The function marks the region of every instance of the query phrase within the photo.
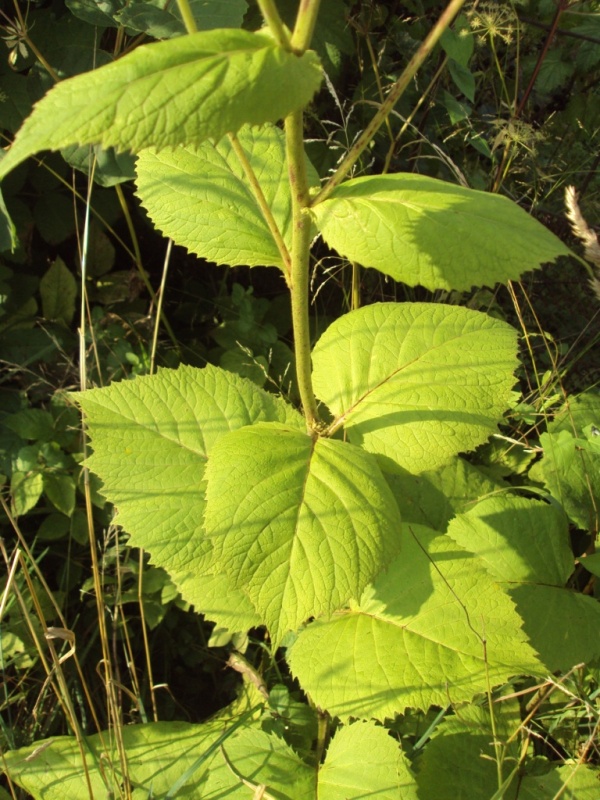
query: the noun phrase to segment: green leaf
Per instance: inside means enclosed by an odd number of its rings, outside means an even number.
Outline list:
[[[134,151],[153,146],[158,148],[198,144],[209,138],[220,139],[225,133],[239,130],[246,123],[256,125],[280,119],[309,102],[322,80],[317,56],[310,51],[299,57],[282,49],[268,35],[227,29],[198,33],[140,47],[117,61],[93,71],[59,83],[37,104],[19,132],[9,152],[0,164],[0,179],[28,156],[42,149],[58,149],[75,144],[96,144]]]
[[[451,58],[448,63],[449,71],[455,84],[465,97],[473,103],[475,100],[475,79],[468,67],[462,65],[458,62]]]
[[[119,24],[114,17],[123,6],[125,0],[66,0],[66,5],[74,16],[92,25],[100,27],[119,27]]]
[[[335,189],[328,199],[313,207],[312,213],[326,242],[347,258],[378,270],[411,286],[421,285],[431,290],[444,289],[468,290],[472,287],[516,280],[525,272],[571,252],[558,238],[514,203],[499,195],[473,190],[421,175],[395,174],[352,179]]]
[[[505,494],[488,498],[450,522],[448,533],[458,544],[477,555],[485,564],[489,572],[512,597],[523,620],[523,629],[550,671],[567,670],[577,663],[588,662],[600,657],[600,645],[597,635],[600,624],[600,607],[595,600],[564,588],[574,566],[566,517],[555,505]]]
[[[377,800],[417,800],[416,784],[407,760],[400,751],[396,742],[385,729],[370,722],[359,722],[338,730],[328,749],[325,762],[319,771],[318,784],[318,800],[357,800],[368,797]]]
[[[199,726],[183,722],[164,722],[124,726],[121,736],[127,755],[128,777],[134,789],[134,796],[165,800],[172,786],[187,771],[191,772],[184,789],[186,797],[205,797],[203,790],[207,772],[207,762],[197,762],[234,722],[224,712],[220,717]],[[82,750],[74,737],[62,736],[36,742],[28,747],[6,752],[4,763],[13,781],[32,795],[35,800],[59,800],[82,797]],[[84,738],[85,760],[94,797],[103,798],[111,794],[119,795],[122,784],[117,753],[107,753],[107,743],[110,739],[105,732]],[[111,765],[109,769],[100,766],[105,761]]]
[[[255,424],[223,436],[213,447],[207,469],[207,501],[205,525],[213,546],[212,562],[219,570],[227,572],[236,587],[246,592],[276,641],[310,617],[328,613],[343,606],[352,597],[356,597],[398,550],[400,518],[396,504],[374,458],[360,449],[343,442],[320,438],[315,441],[305,433],[278,425]]]
[[[89,467],[102,478],[104,496],[117,506],[119,522],[130,535],[132,544],[150,552],[154,563],[168,571],[183,597],[212,619],[235,630],[245,630],[259,622],[247,598],[236,591],[223,573],[216,576],[205,566],[210,544],[205,538],[202,522],[205,508],[204,471],[208,456],[218,439],[227,432],[261,420],[281,421],[304,430],[303,419],[287,404],[234,374],[209,366],[203,370],[182,366],[177,371],[161,370],[156,374],[74,395],[84,411],[94,453],[89,459]]]
[[[403,522],[413,522],[424,525],[441,532],[445,531],[449,522],[455,514],[466,510],[484,496],[503,489],[502,484],[493,481],[476,467],[462,458],[454,458],[449,464],[437,470],[424,472],[418,475],[414,475],[404,470],[384,474],[399,506]]]
[[[54,434],[54,419],[50,413],[41,409],[30,408],[22,410],[4,417],[2,424],[19,435],[23,439],[36,440],[47,440],[52,438]]]
[[[70,475],[47,471],[43,473],[44,492],[48,498],[56,508],[68,517],[72,516],[75,506],[75,496],[76,490],[75,481]]]
[[[66,266],[59,256],[43,276],[40,282],[40,291],[42,302],[42,313],[46,319],[64,322],[66,326],[70,324],[75,313],[75,303],[77,295],[77,283],[72,273]]]
[[[597,800],[600,783],[600,771],[588,765],[579,763],[577,764],[569,764],[559,767],[553,767],[545,775],[524,776],[520,784],[519,800],[545,800],[558,797],[562,800]]]
[[[512,738],[512,743],[501,746],[504,759],[502,770],[503,779],[507,779],[519,759],[519,739],[516,735],[522,725],[519,706],[516,700],[496,704],[493,709],[494,721],[492,726],[490,709],[472,705],[462,706],[455,716],[446,717],[437,729],[432,741],[428,743],[416,765],[419,797],[438,800],[456,800],[460,798],[471,800],[490,800],[498,788],[498,771],[494,740],[503,743]],[[511,786],[502,796],[503,800],[514,800],[519,778],[515,775]]]
[[[449,57],[464,67],[467,67],[474,50],[474,37],[470,29],[470,25],[466,16],[461,14],[456,20],[453,27],[455,29],[447,28],[440,38],[440,43],[444,51]]]
[[[13,501],[15,516],[20,516],[26,513],[36,505],[43,491],[43,475],[39,472],[35,472],[25,473],[16,471],[12,473],[11,482],[11,492]]]
[[[520,628],[521,621],[511,600],[490,577],[479,560],[446,537],[421,526],[409,524],[404,529],[401,553],[365,592],[357,607],[326,620],[313,622],[300,633],[290,652],[289,662],[293,672],[316,705],[343,719],[350,717],[392,717],[408,706],[419,708],[465,701],[516,674],[540,674],[543,668]]]
[[[420,303],[398,304],[373,304],[350,313],[333,323],[318,341],[313,354],[315,392],[336,417],[336,426],[342,423],[350,441],[370,451],[387,457],[408,471],[416,473],[437,468],[459,452],[472,449],[497,431],[497,424],[508,405],[516,365],[516,331],[503,322],[465,308]]]
[[[265,787],[267,796],[285,800],[360,800],[367,798],[377,800],[417,800],[416,785],[407,762],[397,744],[385,729],[369,721],[339,728],[329,746],[324,764],[316,771],[301,760],[298,756],[282,739],[258,730],[244,729],[226,742],[223,748],[229,764],[222,757],[216,756],[212,762],[203,797],[208,800],[220,798],[250,800],[252,788]],[[242,786],[241,779],[246,780],[246,788]]]
[[[540,436],[540,443],[544,451],[543,458],[529,471],[533,480],[542,480],[552,495],[563,507],[568,516],[582,529],[596,532],[600,523],[600,455],[591,443],[582,438],[576,438],[567,430],[562,429],[557,433],[545,433]]]
[[[279,800],[316,800],[314,770],[307,766],[293,750],[279,737],[267,734],[260,730],[245,729],[229,739],[223,747],[224,754],[219,753],[212,762],[205,789],[202,796],[208,800],[223,798],[229,800],[252,800],[251,789],[265,786],[271,797],[275,797]],[[246,782],[245,787],[241,779]]]
[[[183,147],[170,151],[143,150],[137,162],[137,184],[139,197],[156,227],[173,240],[197,255],[221,265],[276,266],[283,268],[283,262],[242,168],[229,140],[223,138],[217,145],[206,141],[198,147]],[[238,138],[255,172],[264,195],[286,244],[291,248],[292,222],[290,187],[287,178],[287,164],[284,134],[279,128],[270,125],[257,129],[246,126],[239,131]],[[309,181],[314,187],[320,183],[314,168],[309,167]]]
[[[13,223],[9,215],[1,192],[0,193],[0,252],[11,250],[16,246],[16,231]]]
[[[186,28],[180,16],[178,4],[165,5],[164,0],[155,0],[155,2],[141,2],[137,1],[128,4],[116,16],[119,22],[130,29],[148,34],[156,38],[169,38],[186,33]],[[202,31],[220,28],[236,28],[241,27],[245,13],[248,7],[246,0],[190,0],[189,5],[198,30]]]

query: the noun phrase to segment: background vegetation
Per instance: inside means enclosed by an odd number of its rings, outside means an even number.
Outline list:
[[[11,253],[6,228],[0,226],[0,470],[2,482],[1,554],[6,567],[0,611],[0,660],[4,677],[0,699],[0,743],[3,752],[51,735],[69,733],[75,716],[86,733],[151,720],[202,721],[235,699],[242,678],[230,662],[231,648],[245,649],[183,603],[167,574],[128,544],[92,476],[91,503],[86,506],[81,465],[85,451],[78,412],[65,397],[67,391],[148,374],[160,366],[216,364],[296,401],[289,304],[279,272],[260,268],[213,269],[159,237],[135,197],[132,157],[100,151],[91,177],[88,147],[28,160],[3,182],[1,199],[17,226],[20,246]],[[586,223],[598,226],[600,202],[600,3],[563,1],[471,2],[413,82],[359,164],[354,175],[404,171],[422,174],[509,196],[583,254],[565,212],[564,188],[574,184]],[[536,449],[554,413],[569,398],[583,393],[592,408],[600,375],[600,290],[577,261],[565,259],[507,287],[448,294],[411,288],[341,260],[319,243],[312,273],[314,338],[343,311],[383,299],[461,303],[511,322],[520,332],[524,367],[518,375],[524,398],[505,421],[503,435],[480,448],[470,459],[491,476],[536,489]],[[0,126],[7,145],[36,101],[57,81],[106,63],[152,38],[169,38],[184,30],[173,8],[156,3],[76,0],[20,4],[0,3],[0,25],[6,48],[0,64]],[[315,44],[327,71],[327,83],[311,107],[306,133],[310,158],[322,176],[333,169],[362,130],[439,14],[439,3],[326,0]],[[598,667],[591,663],[555,676],[535,693],[525,695],[521,708],[533,751],[552,760],[598,765]],[[598,529],[598,474],[590,471],[587,495],[573,500],[579,510],[570,514],[573,551],[582,559],[571,585],[593,598],[599,566],[592,558]],[[252,633],[245,656],[267,684],[287,686],[286,713],[301,719],[300,694],[259,630]],[[412,757],[419,753],[441,718],[439,708],[400,715],[389,726]],[[208,3],[212,27],[241,24],[254,31],[261,20],[252,2]],[[85,283],[80,275],[82,231],[87,217],[91,228]],[[5,777],[0,796],[25,797]],[[292,25],[296,2],[281,3]]]

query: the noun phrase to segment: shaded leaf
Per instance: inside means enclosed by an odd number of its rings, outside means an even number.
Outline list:
[[[490,577],[479,560],[444,536],[421,526],[408,524],[403,536],[401,553],[365,592],[357,607],[326,620],[313,622],[300,633],[290,652],[290,666],[303,688],[318,706],[343,719],[350,717],[392,717],[409,706],[422,709],[466,700],[515,674],[539,674],[543,669],[520,627],[521,621],[511,600]]]
[[[160,39],[178,36],[186,33],[186,28],[181,18],[177,4],[166,5],[160,0],[156,2],[141,2],[137,0],[125,6],[116,16],[121,24],[136,31],[143,32]],[[219,28],[236,28],[240,27],[248,7],[246,0],[190,0],[189,6],[199,32]]]
[[[516,367],[516,332],[505,323],[464,308],[420,303],[401,304],[379,303],[351,312],[332,324],[318,341],[313,353],[314,385],[317,396],[326,403],[353,443],[386,457],[412,473],[438,468],[459,452],[471,449],[497,431],[497,424],[508,405],[514,380],[513,372]]]
[[[492,712],[487,708],[470,705],[461,707],[456,716],[446,717],[436,730],[434,737],[426,746],[416,765],[419,797],[440,800],[490,800],[498,789],[498,770],[494,739],[500,743],[503,760],[501,772],[504,783],[515,769],[519,756],[519,739],[515,735],[521,725],[520,709],[517,700],[495,704]],[[503,800],[514,800],[520,777],[514,774],[509,786],[502,795]],[[491,713],[495,714],[492,725]],[[511,744],[503,745],[512,738]]]
[[[42,302],[42,313],[46,319],[60,321],[69,326],[75,313],[75,302],[77,295],[77,283],[72,273],[66,266],[59,256],[43,276],[40,282],[40,291]]]
[[[574,569],[574,559],[572,554],[566,517],[555,505],[511,495],[501,495],[483,500],[470,510],[451,521],[447,533],[463,547],[477,555],[485,564],[489,572],[511,595],[523,620],[523,628],[549,670],[567,670],[577,663],[588,662],[600,657],[600,644],[597,633],[600,623],[600,607],[595,600],[565,588],[566,581]]]

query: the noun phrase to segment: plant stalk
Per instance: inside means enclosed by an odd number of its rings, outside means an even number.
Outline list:
[[[319,428],[319,417],[311,379],[311,359],[308,310],[309,302],[309,266],[311,235],[311,220],[306,212],[310,202],[309,195],[303,137],[303,111],[296,111],[285,119],[286,147],[292,203],[292,220],[291,281],[290,285],[297,382],[302,405],[309,431],[313,432]]]
[[[188,0],[177,0],[177,5],[183,20],[187,33],[192,34],[197,32],[197,26]]]
[[[369,124],[351,148],[336,171],[328,181],[312,203],[312,207],[328,198],[332,191],[342,182],[361,155],[378,130],[385,121],[415,75],[435,46],[443,33],[449,26],[464,4],[465,0],[451,0],[443,13],[411,59],[401,75],[390,90],[386,98]]]
[[[287,50],[291,50],[291,43],[289,33],[280,16],[275,3],[273,0],[257,0],[262,16],[278,44]]]
[[[318,14],[320,4],[320,0],[303,0],[299,6],[298,12],[291,41],[291,45],[294,52],[304,53],[310,45],[312,38]]]
[[[280,254],[283,264],[285,278],[289,288],[291,284],[291,261],[289,252],[283,238],[273,214],[250,162],[238,139],[236,134],[230,133],[228,136],[230,143],[238,159],[246,177],[252,189],[255,199],[261,210],[264,219]]]

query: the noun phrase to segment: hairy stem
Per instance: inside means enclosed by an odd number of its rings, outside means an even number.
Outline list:
[[[310,45],[319,10],[320,0],[302,0],[299,6],[298,12],[291,42],[292,48],[295,52],[304,52]]]
[[[415,54],[411,59],[401,75],[390,90],[386,98],[367,127],[352,147],[336,171],[313,201],[313,206],[326,199],[337,186],[342,182],[361,155],[378,130],[385,121],[417,72],[431,52],[443,33],[448,27],[466,0],[452,0],[449,4]]]
[[[257,0],[261,13],[266,23],[278,44],[287,50],[291,49],[290,37],[288,32],[281,19],[274,0]]]
[[[303,137],[303,111],[297,111],[287,117],[285,123],[286,145],[292,203],[293,222],[291,260],[291,299],[297,381],[300,396],[309,431],[313,431],[319,428],[319,419],[316,401],[312,387],[308,305],[309,305],[309,265],[311,234],[311,225],[310,218],[306,212],[309,202],[309,197]]]

